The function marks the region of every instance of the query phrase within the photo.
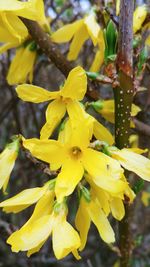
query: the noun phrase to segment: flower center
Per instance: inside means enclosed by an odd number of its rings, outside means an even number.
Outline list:
[[[71,148],[71,153],[73,157],[78,158],[79,158],[82,152],[80,148],[76,146]]]

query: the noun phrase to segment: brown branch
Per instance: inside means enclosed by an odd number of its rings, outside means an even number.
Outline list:
[[[23,151],[24,151],[27,158],[35,165],[44,173],[48,175],[53,178],[57,176],[58,175],[58,171],[51,171],[49,165],[33,157],[31,153],[23,147],[22,146]]]
[[[121,149],[124,147],[128,147],[129,143],[131,112],[131,108],[133,96],[133,50],[132,46],[133,40],[133,29],[132,31],[133,25],[133,0],[122,0],[120,8],[119,33],[118,49],[117,60],[117,66],[119,71],[118,76],[120,84],[119,88],[114,88],[115,108],[115,136],[116,146]],[[119,224],[119,245],[121,254],[120,263],[121,267],[130,267],[130,259],[132,251],[132,239],[130,231],[131,213],[131,209],[128,203],[124,202],[125,210],[125,215],[123,219]],[[128,176],[128,173],[125,174]]]
[[[68,61],[66,59],[60,52],[56,45],[50,40],[50,36],[41,28],[37,22],[23,18],[20,18],[23,22],[27,28],[29,32],[32,37],[42,50],[44,53],[66,77],[67,77],[69,72],[70,72],[73,67],[73,65]]]
[[[147,136],[150,136],[150,126],[134,118],[133,121],[135,125],[136,128],[135,129],[140,133]]]

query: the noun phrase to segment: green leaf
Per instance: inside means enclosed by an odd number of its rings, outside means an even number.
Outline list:
[[[133,190],[135,194],[137,194],[142,190],[144,185],[144,181],[141,179],[139,179],[135,184],[133,187]]]

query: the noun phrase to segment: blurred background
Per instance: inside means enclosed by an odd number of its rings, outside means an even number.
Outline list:
[[[0,267],[45,267],[49,266],[56,267],[108,267],[117,266],[118,253],[117,246],[110,247],[102,241],[95,227],[92,225],[90,231],[87,244],[82,256],[82,260],[77,262],[71,255],[63,260],[59,261],[54,258],[50,239],[44,246],[39,253],[27,258],[25,253],[12,253],[10,247],[6,244],[6,240],[11,233],[19,227],[23,225],[32,213],[33,206],[16,215],[12,214],[5,214],[1,211],[0,218]],[[48,103],[40,104],[35,104],[24,102],[17,98],[15,87],[7,84],[6,77],[11,60],[15,54],[13,49],[0,56],[0,100],[0,151],[2,151],[13,135],[20,133],[27,138],[39,137],[39,132],[45,121],[45,110]],[[131,226],[134,243],[133,242],[134,250],[132,261],[132,267],[150,267],[150,208],[147,202],[141,201],[144,192],[150,192],[149,185],[145,182],[141,191],[138,195],[132,206],[132,222]],[[102,23],[100,7],[107,5],[113,14],[116,6],[113,1],[64,0],[45,0],[45,11],[47,16],[50,17],[50,23],[52,31],[54,31],[63,25],[74,21],[81,18],[93,8],[96,10],[99,23]],[[7,191],[9,197],[27,188],[43,185],[49,178],[37,164],[27,157],[21,150],[13,171]],[[137,115],[136,119],[143,123],[142,126],[132,129],[132,134],[136,135],[140,148],[150,148],[150,59],[149,57],[140,86],[145,89],[137,94],[133,101],[141,108],[141,112]],[[34,77],[33,84],[40,86],[48,90],[57,90],[64,81],[64,77],[49,59],[40,52],[34,70]],[[78,59],[76,60],[75,65],[81,65],[88,71],[93,60],[96,50],[89,39],[85,44]],[[99,84],[97,88],[101,98],[106,99],[112,98],[112,88],[108,85]],[[73,196],[69,209],[71,222],[76,210],[76,196]],[[89,111],[114,133],[113,125],[105,121],[101,116],[94,113],[94,111],[89,109]],[[68,48],[68,44],[58,46],[63,54],[67,56]],[[110,219],[117,236],[118,223],[110,217]],[[1,191],[0,200],[7,198],[7,195],[3,195]],[[87,98],[87,101],[92,100]]]

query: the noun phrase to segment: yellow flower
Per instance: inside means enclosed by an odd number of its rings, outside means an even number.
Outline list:
[[[7,243],[11,245],[13,252],[28,251],[27,255],[29,256],[39,251],[51,234],[52,234],[52,238],[54,254],[58,260],[66,256],[71,252],[79,259],[80,257],[77,252],[80,245],[80,239],[78,234],[73,228],[66,220],[67,210],[63,203],[60,203],[55,209],[54,202],[54,191],[50,186],[54,183],[50,181],[44,186],[40,188],[36,188],[30,189],[25,190],[19,194],[1,203],[0,202],[0,206],[4,208],[5,211],[13,212],[17,212],[22,210],[31,205],[37,202],[33,213],[29,220],[18,230],[16,231],[8,238]]]
[[[53,33],[51,37],[53,42],[60,43],[64,43],[68,42],[73,38],[72,42],[71,43],[68,55],[68,60],[74,60],[77,58],[80,51],[85,41],[91,38],[92,41],[94,46],[96,46],[98,42],[98,38],[100,30],[100,27],[96,21],[95,16],[94,14],[90,14],[83,19],[81,19],[75,22],[64,26]]]
[[[102,239],[107,243],[111,243],[115,241],[115,238],[113,230],[107,218],[107,217],[101,208],[101,207],[96,199],[93,197],[90,202],[88,202],[83,198],[85,197],[81,196],[79,207],[76,216],[75,223],[76,227],[80,234],[81,241],[81,245],[79,249],[80,251],[84,249],[87,239],[87,237],[90,226],[91,221],[95,224]]]
[[[4,193],[6,189],[9,181],[10,175],[14,167],[15,162],[18,155],[19,145],[19,139],[15,139],[13,142],[7,145],[3,152],[0,153],[0,190],[3,186],[3,188]]]
[[[110,150],[112,157],[118,161],[124,168],[135,173],[144,180],[149,181],[150,181],[150,160],[147,158],[141,155],[140,154],[145,151],[140,150],[142,149],[131,148],[125,149],[127,148],[121,149],[122,150],[110,148]]]
[[[99,72],[102,65],[104,61],[104,57],[105,45],[104,39],[103,32],[104,31],[100,30],[98,38],[98,51],[96,53],[95,57],[91,66],[90,69],[91,72]]]
[[[82,100],[86,92],[87,88],[87,78],[84,70],[80,67],[76,67],[70,72],[68,77],[63,87],[61,87],[60,91],[50,92],[42,88],[36,86],[25,84],[23,85],[19,85],[16,89],[18,95],[22,100],[37,103],[48,101],[54,99],[48,106],[46,112],[46,122],[42,129],[40,133],[41,139],[48,139],[51,135],[54,130],[59,124],[67,111],[68,113],[68,108],[74,110],[74,113],[76,113],[76,119],[82,112],[82,116],[89,117],[93,125],[93,131],[96,138],[107,142],[111,145],[114,141],[112,136],[106,128],[93,118],[85,112],[78,102],[78,101]]]
[[[135,34],[138,30],[140,30],[142,26],[142,25],[146,18],[147,14],[147,8],[145,4],[140,6],[139,6],[135,9],[133,17],[133,30]]]
[[[96,111],[102,115],[106,120],[112,123],[114,123],[114,114],[115,110],[114,105],[114,100],[110,99],[112,100],[102,100],[98,101],[98,105],[95,105],[95,101],[92,105]],[[134,104],[132,104],[131,116],[133,117],[137,115],[141,110],[139,107]],[[134,127],[134,125],[135,124],[131,123],[131,126]]]
[[[7,76],[7,80],[10,85],[16,84],[18,83],[22,83],[26,82],[27,77],[29,77],[30,84],[32,82],[33,78],[33,70],[37,54],[36,47],[35,49],[31,49],[34,44],[34,42],[30,42],[26,47],[21,46],[23,47],[18,48],[18,49],[15,56],[11,62],[8,72]]]
[[[42,139],[46,139],[50,136],[61,120],[64,116],[68,108],[68,104],[73,102],[77,100],[82,100],[86,92],[87,88],[87,78],[84,70],[80,67],[76,67],[70,72],[66,81],[64,85],[60,90],[61,91],[50,92],[42,88],[35,86],[26,84],[20,85],[16,88],[17,93],[20,98],[25,101],[29,101],[35,103],[39,103],[47,101],[54,100],[48,106],[46,112],[46,123],[43,127],[41,131],[41,137]]]
[[[150,205],[150,192],[143,191],[142,194],[141,199],[144,205],[147,207]]]
[[[55,189],[56,197],[60,201],[66,196],[70,195],[72,193],[79,182],[81,180],[85,170],[93,177],[93,181],[99,186],[103,188],[108,188],[109,191],[117,190],[121,191],[125,186],[125,182],[119,180],[122,175],[124,169],[120,168],[118,163],[110,157],[89,147],[91,138],[93,133],[93,122],[89,116],[86,117],[85,118],[81,112],[80,117],[76,118],[76,114],[72,108],[72,102],[68,106],[68,111],[70,119],[70,123],[67,125],[65,142],[63,143],[59,141],[51,140],[40,140],[35,138],[31,139],[24,140],[23,143],[24,147],[29,150],[36,157],[51,164],[50,168],[61,168],[61,170],[57,177]],[[109,185],[111,182],[111,188]]]

